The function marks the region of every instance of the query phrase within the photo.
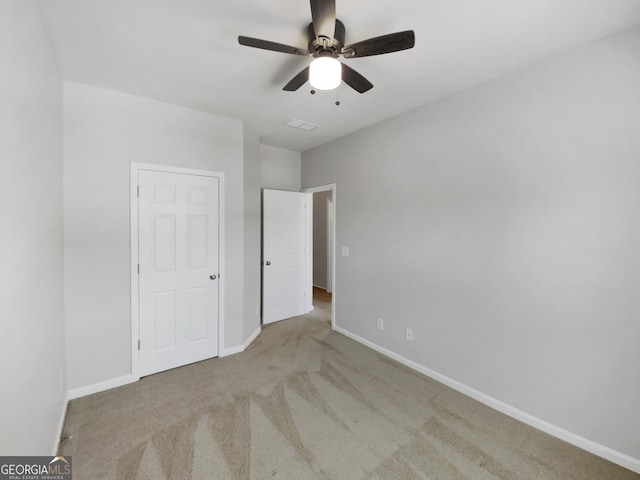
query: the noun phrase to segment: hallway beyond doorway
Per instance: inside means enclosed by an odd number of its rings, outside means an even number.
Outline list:
[[[314,310],[310,313],[314,316],[322,316],[329,323],[331,323],[331,316],[332,294],[324,289],[313,286],[313,302]]]

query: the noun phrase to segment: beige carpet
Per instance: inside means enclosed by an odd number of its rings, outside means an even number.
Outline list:
[[[388,359],[330,330],[327,299],[312,314],[268,325],[256,341],[243,353],[220,359],[213,359],[145,378],[133,384],[70,402],[64,432],[69,438],[60,444],[61,454],[73,455],[74,479],[292,479],[473,479],[576,479],[640,479],[640,476],[560,441],[486,407]]]

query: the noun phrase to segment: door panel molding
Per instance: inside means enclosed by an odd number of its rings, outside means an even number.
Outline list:
[[[219,257],[218,266],[218,355],[222,355],[225,350],[224,344],[225,324],[225,248],[225,174],[221,172],[136,162],[130,162],[130,242],[131,263],[130,267],[131,295],[131,380],[136,381],[140,379],[139,334],[140,323],[139,310],[140,306],[139,281],[139,265],[140,261],[139,242],[139,173],[143,170],[158,172],[193,175],[216,178],[218,179],[218,253]],[[193,191],[189,202],[201,206],[209,201],[201,191]],[[170,201],[170,191],[154,192],[163,199]]]

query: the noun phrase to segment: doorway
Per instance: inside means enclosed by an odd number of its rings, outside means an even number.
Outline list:
[[[303,192],[313,194],[313,276],[313,302],[314,308],[327,309],[330,313],[332,329],[335,329],[335,227],[336,184],[330,184],[304,189]]]

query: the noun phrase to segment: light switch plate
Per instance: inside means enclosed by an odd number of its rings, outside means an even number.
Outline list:
[[[349,255],[349,248],[345,246],[342,246],[341,249],[341,255],[344,257],[348,257]]]

